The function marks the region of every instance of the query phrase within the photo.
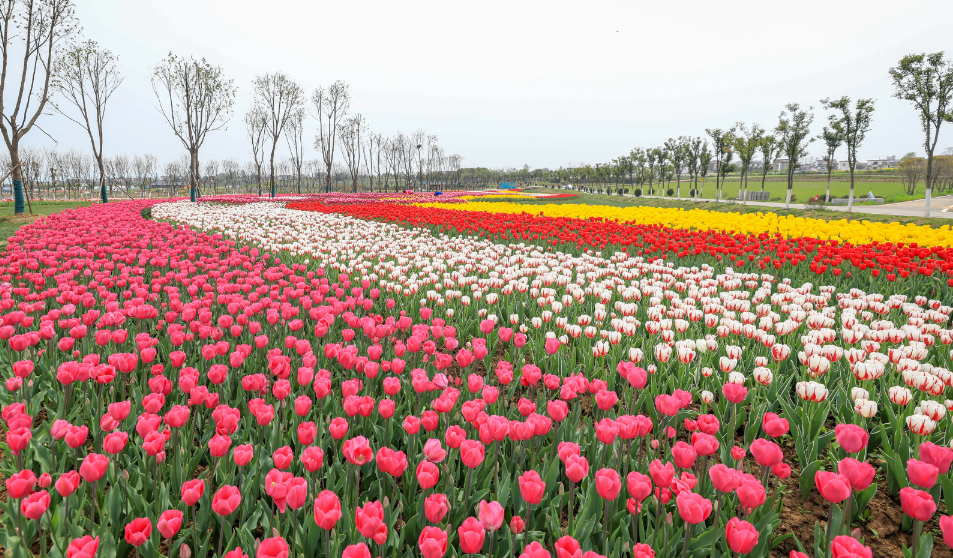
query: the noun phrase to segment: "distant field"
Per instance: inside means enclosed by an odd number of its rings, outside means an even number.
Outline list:
[[[893,203],[924,198],[924,189],[921,184],[913,196],[907,195],[902,184],[898,182],[855,182],[855,198],[868,196],[868,192],[873,192],[874,196],[885,198],[885,203]],[[825,194],[827,186],[826,182],[795,182],[793,192],[797,202],[802,203],[812,196]],[[786,182],[766,182],[765,190],[770,192],[771,198],[784,201],[786,194],[787,186]],[[838,197],[849,195],[850,182],[831,182],[831,197]],[[739,180],[730,178],[724,187],[722,197],[738,198],[739,192]],[[702,197],[706,199],[715,199],[715,180],[707,180],[702,190]],[[761,185],[760,180],[748,180],[748,191],[761,191]],[[689,191],[694,187],[692,183],[682,181],[682,197],[689,197]],[[668,187],[676,190],[676,182],[672,181]],[[647,184],[642,191],[648,192]],[[658,191],[658,184],[654,186]]]
[[[694,202],[686,200],[626,197],[581,193],[575,197],[552,199],[514,199],[506,200],[498,198],[486,200],[512,203],[530,206],[549,204],[575,204],[598,205],[617,207],[630,207],[635,206],[669,208],[700,209],[733,213],[773,213],[784,216],[807,217],[832,221],[848,219],[860,221],[910,223],[938,228],[951,226],[951,221],[947,219],[867,214],[848,215],[840,211],[772,208],[734,203]],[[526,192],[551,194],[566,193],[566,191],[546,188],[532,188]]]
[[[8,238],[14,234],[17,229],[24,225],[31,223],[44,216],[59,212],[68,209],[91,205],[87,202],[65,202],[34,202],[32,206],[33,210],[33,215],[31,215],[28,207],[25,215],[14,217],[14,206],[13,202],[0,202],[0,247],[5,247]]]

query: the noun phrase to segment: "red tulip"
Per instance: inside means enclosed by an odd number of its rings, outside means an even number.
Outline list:
[[[479,520],[473,517],[468,517],[458,529],[458,534],[461,552],[465,554],[472,554],[482,552],[485,539],[486,530]]]
[[[73,539],[70,543],[67,549],[67,558],[94,558],[98,549],[99,541],[99,537],[94,538],[88,535],[84,536],[85,537]]]
[[[327,531],[332,530],[342,515],[340,501],[335,493],[328,490],[323,490],[314,501],[314,513],[315,523],[322,529]]]
[[[911,483],[921,488],[928,489],[932,488],[936,483],[938,478],[939,470],[936,466],[913,459],[907,461],[907,471]]]
[[[627,477],[627,487],[630,494],[633,498],[640,502],[642,501],[650,495],[652,491],[652,481],[650,477],[641,473],[632,470]]]
[[[615,500],[618,496],[622,487],[620,475],[614,469],[604,468],[596,472],[595,478],[596,490],[600,497],[607,500]]]
[[[178,510],[167,510],[161,514],[157,523],[157,529],[164,538],[171,539],[178,533],[181,527],[183,519],[183,513]]]
[[[676,466],[683,469],[689,469],[693,467],[697,456],[695,449],[690,445],[682,441],[677,441],[673,446],[671,451]]]
[[[35,475],[32,470],[27,469],[8,477],[5,482],[8,495],[14,499],[21,499],[31,494],[35,485],[37,480]]]
[[[869,547],[865,546],[856,539],[848,536],[836,536],[831,544],[831,558],[873,558],[872,550]]]
[[[416,476],[421,488],[426,490],[435,486],[439,479],[439,470],[436,465],[428,461],[422,461],[418,466],[416,470]]]
[[[691,437],[692,446],[698,455],[707,456],[713,455],[719,449],[719,442],[714,436],[703,432],[694,432]]]
[[[384,522],[384,514],[382,504],[376,501],[366,503],[363,507],[357,506],[355,513],[355,518],[357,529],[364,537],[375,539],[383,533],[386,537],[387,528]]]
[[[250,444],[245,444],[234,447],[233,451],[233,459],[236,465],[240,467],[244,467],[250,462],[254,455],[254,450]]]
[[[539,474],[534,470],[529,470],[519,477],[519,486],[523,500],[532,505],[539,505],[545,492],[545,485]]]
[[[936,510],[936,504],[932,496],[927,492],[909,487],[904,487],[900,491],[901,506],[905,514],[919,521],[928,521]]]
[[[725,398],[730,402],[734,404],[738,404],[743,402],[747,396],[748,390],[742,385],[731,383],[727,383],[723,385],[722,392]]]
[[[840,503],[850,496],[851,490],[850,481],[846,476],[824,471],[817,471],[815,474],[815,482],[818,489],[822,496],[831,503]]]
[[[436,527],[428,526],[423,528],[418,539],[418,545],[422,558],[442,558],[446,552],[447,548],[447,533]]]
[[[655,553],[653,549],[647,544],[641,543],[636,543],[634,550],[634,558],[655,558]]]
[[[362,543],[350,545],[345,548],[342,555],[342,558],[371,558],[371,554],[369,549],[366,544]]]
[[[551,556],[539,542],[534,541],[525,547],[522,554],[520,554],[520,558],[551,558]]]
[[[293,510],[296,510],[302,507],[305,503],[308,492],[308,484],[306,479],[299,477],[294,477],[288,482],[286,500],[287,506]]]
[[[766,434],[773,438],[781,437],[789,431],[789,424],[787,420],[780,417],[777,414],[768,412],[764,414],[762,426]]]
[[[306,469],[310,472],[315,472],[322,466],[324,454],[320,448],[312,446],[305,449],[300,458]]]
[[[936,466],[939,470],[939,474],[947,474],[953,461],[953,449],[946,447],[936,445],[930,442],[921,442],[919,450],[919,457],[920,461]]]
[[[289,446],[284,446],[277,449],[273,454],[273,459],[275,467],[281,470],[285,470],[289,468],[294,458],[294,454]]]
[[[328,428],[333,439],[342,439],[346,435],[348,428],[348,424],[346,419],[342,417],[336,417],[330,421]]]
[[[204,492],[205,484],[204,479],[197,479],[184,482],[181,489],[181,500],[188,506],[193,506],[200,500]]]
[[[701,495],[686,491],[677,495],[676,502],[680,517],[685,521],[693,525],[700,523],[706,520],[712,511],[712,506],[711,501],[704,498]]]
[[[60,495],[65,498],[70,496],[78,488],[80,481],[80,475],[75,471],[71,471],[64,473],[59,477],[54,485],[55,488]],[[8,485],[8,492],[15,498],[16,498],[10,490],[9,483]]]
[[[149,518],[137,518],[125,526],[124,535],[126,542],[135,547],[142,546],[149,538],[152,531],[152,525]]]
[[[22,500],[20,509],[23,516],[33,520],[39,520],[49,507],[50,503],[50,496],[47,491],[43,490],[32,494]]]
[[[839,424],[835,426],[835,436],[838,443],[847,453],[857,453],[866,448],[869,438],[868,432],[859,426],[851,424]]]
[[[446,496],[440,493],[436,493],[427,497],[424,502],[425,517],[432,523],[440,523],[443,519],[449,510],[449,503]]]
[[[109,463],[109,458],[105,455],[90,453],[84,458],[79,471],[85,482],[95,482],[101,479],[105,473]]]
[[[869,487],[876,472],[875,468],[868,463],[858,461],[858,460],[849,457],[841,460],[838,465],[838,473],[847,477],[853,490],[864,490]]]
[[[567,535],[562,537],[557,540],[554,546],[557,558],[581,558],[582,552],[579,542],[572,537]]]
[[[221,516],[225,516],[229,515],[235,511],[241,503],[241,494],[239,489],[230,485],[224,485],[217,491],[213,497],[212,504],[212,508],[215,513]]]
[[[360,466],[368,462],[373,458],[374,452],[370,447],[367,439],[362,436],[357,437],[345,441],[342,447],[342,453],[349,464]]]
[[[480,465],[483,461],[485,457],[485,450],[484,446],[480,441],[474,440],[465,440],[460,444],[461,459],[464,464],[469,468],[473,469]]]
[[[759,535],[758,531],[751,523],[741,520],[736,517],[732,517],[726,525],[725,536],[731,550],[737,553],[744,554],[750,553],[758,543]]]
[[[772,467],[783,460],[783,453],[777,444],[768,440],[759,438],[753,441],[749,449],[756,462],[763,467]]]
[[[674,467],[671,462],[667,462],[663,465],[657,458],[649,465],[649,472],[656,487],[668,487],[671,483],[675,473]]]
[[[577,483],[581,482],[584,477],[588,474],[589,466],[588,462],[585,458],[575,454],[568,454],[564,460],[566,471],[566,475],[572,482]]]
[[[479,519],[484,528],[488,531],[494,532],[502,526],[504,519],[504,509],[497,501],[489,502],[482,500],[479,505]]]
[[[261,541],[257,549],[256,558],[288,558],[290,549],[286,541],[280,537],[272,537]]]
[[[763,504],[766,499],[766,493],[764,487],[758,479],[751,475],[747,474],[740,474],[741,479],[736,491],[739,501],[745,509],[751,509],[755,508]]]
[[[946,515],[948,516],[941,516],[939,520],[939,525],[941,529],[944,541],[949,547],[953,547],[953,516]]]

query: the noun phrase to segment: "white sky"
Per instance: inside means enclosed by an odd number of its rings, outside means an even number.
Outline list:
[[[946,50],[953,59],[953,3],[949,0],[890,2],[879,0],[805,0],[795,3],[758,0],[653,2],[615,1],[485,1],[474,3],[424,1],[352,2],[206,0],[76,0],[84,35],[117,54],[127,77],[108,107],[105,155],[153,153],[163,162],[184,152],[159,114],[149,81],[150,68],[169,52],[202,57],[222,67],[240,88],[229,130],[210,133],[200,157],[251,159],[240,118],[250,106],[250,83],[256,74],[281,70],[310,89],[342,79],[351,85],[352,110],[363,114],[372,130],[387,134],[423,129],[437,135],[446,152],[464,155],[464,166],[513,166],[550,167],[607,161],[637,146],[652,147],[678,135],[704,135],[705,127],[726,127],[739,120],[773,128],[785,102],[817,106],[814,129],[819,132],[826,119],[817,101],[826,96],[872,97],[878,100],[872,131],[860,152],[861,159],[923,150],[917,114],[910,104],[893,98],[887,69],[907,53]],[[63,147],[89,148],[83,130],[58,114],[38,121]],[[941,132],[939,151],[953,144],[953,123]],[[34,129],[25,143],[47,146],[53,142]],[[810,153],[819,154],[823,148],[815,141]],[[317,123],[309,121],[311,139]]]

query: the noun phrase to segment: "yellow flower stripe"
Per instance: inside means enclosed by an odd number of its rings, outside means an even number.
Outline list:
[[[778,233],[787,237],[808,237],[860,244],[875,242],[904,243],[916,243],[922,246],[953,246],[953,232],[949,225],[936,228],[912,224],[886,223],[844,219],[829,221],[804,217],[784,216],[769,212],[761,212],[744,214],[694,209],[660,208],[635,206],[626,208],[577,204],[550,204],[529,206],[502,202],[469,202],[464,205],[456,204],[418,204],[424,207],[495,213],[523,213],[556,217],[586,219],[596,218],[636,224],[658,224],[680,229],[711,230],[724,230],[747,234]]]

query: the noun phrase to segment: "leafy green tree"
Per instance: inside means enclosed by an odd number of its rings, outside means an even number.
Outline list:
[[[629,158],[632,164],[632,168],[635,178],[635,183],[640,185],[644,184],[647,161],[646,150],[640,147],[636,147],[630,153]]]
[[[835,152],[843,142],[843,138],[839,132],[835,129],[824,126],[822,134],[818,137],[825,143],[826,152],[825,153],[825,162],[827,173],[827,189],[825,197],[825,202],[830,202],[830,189],[832,172],[837,168],[837,162],[835,156]]]
[[[850,97],[844,96],[836,100],[822,99],[822,105],[826,108],[840,112],[829,116],[829,122],[832,128],[843,137],[844,143],[847,148],[851,184],[848,202],[848,212],[852,212],[855,184],[855,179],[854,175],[857,157],[857,150],[863,142],[870,129],[874,107],[874,99],[858,99],[853,108]]]
[[[664,191],[666,180],[669,180],[670,173],[667,171],[666,166],[670,159],[670,153],[664,144],[659,148],[657,148],[656,163],[658,168],[659,188],[661,194],[664,194]]]
[[[953,62],[944,58],[943,51],[930,54],[910,54],[901,59],[897,67],[890,68],[889,72],[894,84],[894,97],[911,102],[919,112],[922,130],[925,136],[924,147],[926,152],[927,166],[925,181],[925,217],[929,217],[932,186],[934,153],[941,124],[945,121],[953,121],[953,110],[950,105],[953,98]]]
[[[762,175],[761,192],[764,192],[765,188],[766,177],[779,153],[780,147],[775,137],[771,135],[765,135],[762,140],[759,146],[759,150],[762,158]]]
[[[652,195],[654,180],[657,175],[658,167],[657,162],[660,155],[660,150],[657,148],[647,149],[646,151],[649,186],[649,195]]]
[[[734,149],[737,153],[739,158],[740,181],[739,182],[739,195],[743,200],[743,202],[746,206],[747,200],[746,191],[747,193],[748,171],[752,161],[759,148],[765,131],[757,124],[753,124],[750,132],[746,127],[742,121],[736,125],[741,134],[734,138]]]
[[[794,178],[794,173],[800,162],[807,154],[807,146],[814,140],[809,134],[813,119],[812,106],[803,111],[798,103],[791,103],[786,105],[786,110],[781,112],[778,126],[774,129],[780,145],[780,150],[788,159],[788,166],[787,170],[788,186],[786,197],[786,209],[790,209],[790,202],[793,190]]]
[[[699,173],[701,177],[702,184],[701,189],[703,190],[707,174],[709,170],[713,156],[713,153],[709,150],[707,141],[705,141],[700,152],[699,159]],[[696,197],[703,197],[703,191],[699,191],[696,180]]]
[[[676,176],[677,185],[676,188],[676,196],[680,199],[680,188],[681,176],[684,170],[685,163],[688,156],[687,152],[689,139],[685,136],[680,136],[677,141],[671,138],[665,144],[670,154],[673,170]]]
[[[712,128],[706,129],[706,132],[712,140],[712,148],[716,163],[716,201],[720,200],[721,190],[721,179],[723,175],[722,167],[723,161],[728,153],[731,152],[731,147],[733,135],[735,131],[735,126],[727,130],[719,128]]]
[[[689,180],[694,182],[694,189],[697,190],[697,183],[699,163],[699,159],[702,146],[702,138],[696,138],[688,137],[685,142],[685,162],[689,176]]]

